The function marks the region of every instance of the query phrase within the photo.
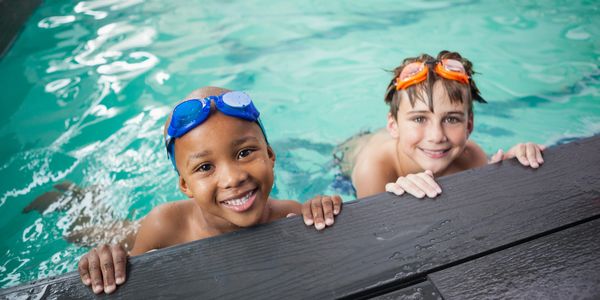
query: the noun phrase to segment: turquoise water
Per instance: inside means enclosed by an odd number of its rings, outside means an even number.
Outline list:
[[[383,127],[387,110],[382,99],[390,71],[406,57],[448,49],[458,51],[474,62],[479,86],[489,105],[476,105],[474,138],[488,153],[524,140],[551,145],[600,132],[600,38],[600,16],[597,1],[411,1],[400,5],[399,1],[240,1],[161,1],[121,0],[71,1],[46,0],[32,16],[8,53],[0,61],[0,136],[4,142],[0,147],[0,255],[0,286],[6,287],[36,279],[75,270],[77,258],[87,250],[64,240],[81,223],[103,227],[125,219],[137,220],[159,203],[184,198],[176,186],[176,178],[163,149],[161,129],[170,105],[198,86],[213,85],[246,91],[256,100],[271,141],[277,154],[275,197],[304,201],[317,193],[342,193],[346,201],[353,198],[347,190],[338,190],[330,153],[336,144],[362,130]],[[65,180],[75,183],[83,190],[60,197],[57,203],[28,212],[22,212],[32,201]]]

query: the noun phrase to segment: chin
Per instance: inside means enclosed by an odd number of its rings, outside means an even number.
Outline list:
[[[426,164],[421,164],[421,166],[423,169],[424,170],[428,170],[432,171],[434,175],[440,174],[446,170],[448,166],[448,164],[432,163],[424,163]]]
[[[249,227],[260,224],[260,222],[264,213],[264,206],[262,207],[254,207],[249,210],[245,212],[239,213],[235,213],[229,218],[229,221],[239,227]],[[261,203],[255,203],[256,205]]]
[[[249,217],[237,218],[234,220],[230,220],[230,222],[237,226],[241,228],[245,228],[254,226],[260,224],[260,216],[256,217]]]

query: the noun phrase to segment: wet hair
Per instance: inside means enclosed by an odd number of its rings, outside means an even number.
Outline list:
[[[473,100],[483,103],[487,102],[480,96],[480,92],[472,78],[474,72],[472,64],[468,59],[464,58],[457,52],[452,52],[444,50],[439,53],[435,59],[431,56],[427,54],[422,54],[417,57],[410,57],[405,59],[400,66],[396,67],[393,71],[393,77],[387,88],[384,100],[390,107],[390,112],[394,118],[396,118],[400,103],[401,97],[401,92],[396,90],[396,80],[406,65],[415,62],[422,62],[439,61],[443,59],[453,59],[461,62],[470,78],[468,86],[457,81],[444,78],[440,76],[430,67],[427,80],[408,87],[405,89],[412,107],[415,105],[415,101],[419,100],[427,104],[431,112],[434,112],[432,94],[434,85],[437,81],[441,81],[444,89],[447,93],[451,103],[463,103],[467,100],[469,114],[472,114],[472,104]],[[422,96],[428,94],[428,103]]]

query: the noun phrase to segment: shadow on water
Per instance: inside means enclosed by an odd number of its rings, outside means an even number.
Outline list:
[[[560,90],[552,91],[538,95],[529,95],[512,99],[506,102],[490,101],[486,104],[484,104],[485,109],[481,110],[478,114],[508,119],[512,119],[512,111],[520,110],[524,108],[536,108],[562,101],[560,99],[568,99],[573,96],[583,93],[588,86],[597,86],[600,82],[600,66],[594,72],[584,75],[581,79],[570,85],[564,87]]]
[[[71,182],[66,180],[54,185],[52,190],[47,191],[37,197],[22,210],[23,214],[36,212],[42,215],[55,214],[67,215],[69,220],[63,234],[64,239],[79,246],[91,247],[101,244],[109,244],[116,243],[124,245],[126,249],[131,249],[139,222],[122,219],[112,216],[110,208],[103,194],[105,187],[94,186],[82,188]]]
[[[276,197],[285,197],[292,195],[298,198],[302,202],[319,194],[336,193],[340,194],[346,199],[353,197],[354,193],[351,185],[345,189],[341,188],[343,184],[337,183],[339,180],[337,172],[335,168],[332,154],[335,145],[331,143],[322,143],[296,138],[292,138],[273,142],[272,146],[277,155],[276,168],[276,179],[272,194]],[[292,190],[296,188],[299,190]]]

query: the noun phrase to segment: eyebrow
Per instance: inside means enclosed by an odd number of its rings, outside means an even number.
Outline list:
[[[445,113],[448,115],[453,114],[464,115],[466,114],[462,111],[450,111]]]
[[[232,141],[231,144],[232,146],[236,147],[245,143],[251,140],[256,142],[260,141],[254,136],[245,136],[238,139]]]
[[[408,114],[418,114],[427,113],[431,113],[431,111],[427,110],[418,110],[413,111],[409,111]]]
[[[411,114],[418,114],[427,113],[431,113],[431,111],[427,110],[419,110],[417,111],[410,111],[406,113]],[[464,115],[464,112],[462,111],[450,111],[445,113],[446,114],[455,114]]]
[[[208,156],[213,153],[212,152],[207,150],[203,151],[202,151],[195,153],[189,155],[186,163],[186,167],[189,166],[189,165],[191,161],[196,159],[200,159],[204,157]]]

